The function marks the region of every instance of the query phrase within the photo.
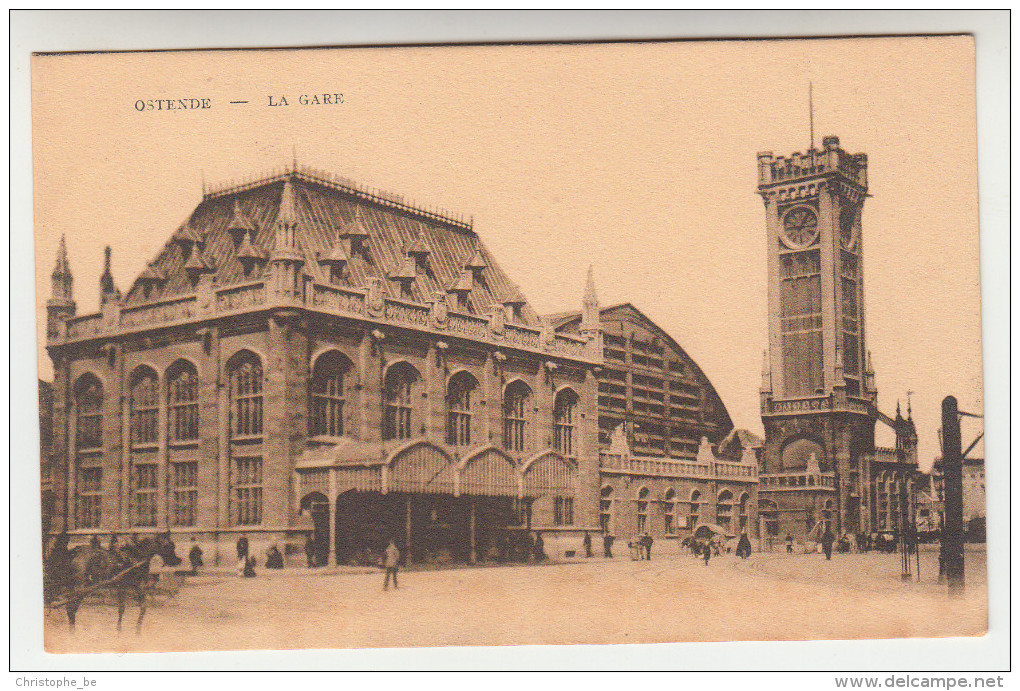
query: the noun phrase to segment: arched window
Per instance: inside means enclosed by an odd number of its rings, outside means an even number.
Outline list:
[[[662,507],[663,513],[663,520],[664,534],[670,535],[675,533],[674,515],[675,501],[675,492],[672,488],[668,488],[664,494]]]
[[[447,444],[466,446],[471,444],[471,415],[472,397],[477,385],[477,381],[469,372],[459,372],[450,379],[447,395],[448,414],[447,419]]]
[[[77,474],[75,479],[77,522],[78,528],[96,528],[100,526],[102,510],[102,434],[103,388],[98,379],[91,375],[85,375],[78,382],[75,388],[75,443]]]
[[[171,442],[196,441],[199,435],[198,398],[198,375],[193,365],[186,361],[179,361],[172,366],[168,372],[168,435]]]
[[[231,436],[235,438],[258,436],[263,433],[263,371],[260,359],[251,352],[242,352],[231,359],[228,365],[230,388]],[[262,480],[263,460],[259,455],[232,455],[231,482],[231,515],[235,525],[257,525],[262,522],[263,496]]]
[[[408,439],[414,436],[413,425],[413,400],[417,383],[420,379],[418,372],[411,365],[402,362],[394,365],[387,371],[384,384],[385,412],[383,430],[383,439],[392,440]]]
[[[99,449],[103,446],[102,435],[103,388],[99,380],[89,374],[79,380],[75,393],[76,428],[75,443],[77,449]]]
[[[312,435],[343,436],[344,430],[345,378],[350,369],[350,361],[338,352],[332,351],[319,357],[315,364],[310,388],[311,404],[310,431]]]
[[[613,489],[610,485],[602,488],[600,498],[600,525],[603,532],[607,534],[611,532],[611,522],[613,497],[612,499]]]
[[[697,490],[693,490],[690,499],[688,521],[688,528],[692,530],[697,527],[699,521],[701,493]]]
[[[733,496],[729,490],[723,490],[719,495],[717,500],[716,523],[721,527],[729,529],[732,522]]]
[[[157,421],[159,404],[158,399],[158,382],[156,373],[149,368],[144,367],[136,370],[131,378],[130,397],[131,441],[132,445],[141,445],[154,444],[158,442],[158,432]]]
[[[568,457],[574,455],[574,412],[578,399],[576,393],[570,389],[565,389],[556,395],[554,406],[554,449]]]
[[[642,534],[648,529],[648,504],[649,490],[643,486],[638,492],[637,503],[637,533]]]
[[[504,395],[503,409],[504,419],[504,447],[510,451],[523,451],[526,447],[526,426],[528,418],[528,406],[530,402],[531,390],[523,381],[517,380],[507,386]]]
[[[257,357],[250,353],[243,353],[233,362],[230,370],[231,428],[232,436],[248,436],[261,435],[263,431],[263,373],[261,363]]]

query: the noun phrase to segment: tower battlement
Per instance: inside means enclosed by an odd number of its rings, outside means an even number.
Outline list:
[[[784,183],[819,174],[837,173],[867,191],[867,155],[862,153],[851,154],[840,147],[838,136],[825,136],[822,150],[810,149],[807,153],[795,152],[788,156],[776,156],[771,152],[758,152],[758,188],[761,190],[775,184]]]

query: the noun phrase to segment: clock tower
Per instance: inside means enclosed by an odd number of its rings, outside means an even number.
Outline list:
[[[835,534],[865,530],[868,517],[868,458],[874,456],[874,430],[878,412],[874,377],[867,348],[863,297],[862,210],[868,191],[866,154],[848,154],[835,136],[824,137],[822,148],[780,157],[768,152],[758,153],[758,192],[764,201],[767,235],[769,342],[762,375],[761,410],[766,436],[759,498],[765,534],[816,542],[827,527]]]

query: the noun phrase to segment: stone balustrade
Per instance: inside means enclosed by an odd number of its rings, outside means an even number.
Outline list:
[[[745,479],[753,482],[757,476],[757,470],[755,466],[741,463],[721,462],[706,463],[692,460],[670,458],[634,456],[601,452],[600,457],[600,470],[607,472],[617,472],[630,475],[661,476],[690,478]]]

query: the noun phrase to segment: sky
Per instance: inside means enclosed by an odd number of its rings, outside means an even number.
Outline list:
[[[474,228],[540,313],[579,308],[587,270],[592,265],[602,305],[631,302],[673,336],[707,374],[737,425],[761,433],[758,398],[762,352],[767,346],[764,206],[755,192],[757,151],[791,154],[809,147],[808,82],[813,85],[815,136],[838,135],[845,150],[868,153],[870,195],[863,213],[865,314],[882,410],[890,414],[910,394],[924,469],[935,458],[941,399],[953,393],[964,410],[981,412],[982,388],[973,40],[967,37],[274,51],[171,52],[45,56],[33,60],[33,162],[40,378],[53,376],[45,348],[45,304],[59,236],[66,234],[79,315],[97,310],[103,245],[112,245],[114,279],[124,291],[201,199],[201,188],[278,169],[293,160],[474,219]],[[137,100],[210,98],[208,110],[137,111]],[[344,94],[340,105],[299,105],[300,94]],[[282,95],[292,105],[270,108]],[[891,435],[879,435],[878,444],[891,445]]]

